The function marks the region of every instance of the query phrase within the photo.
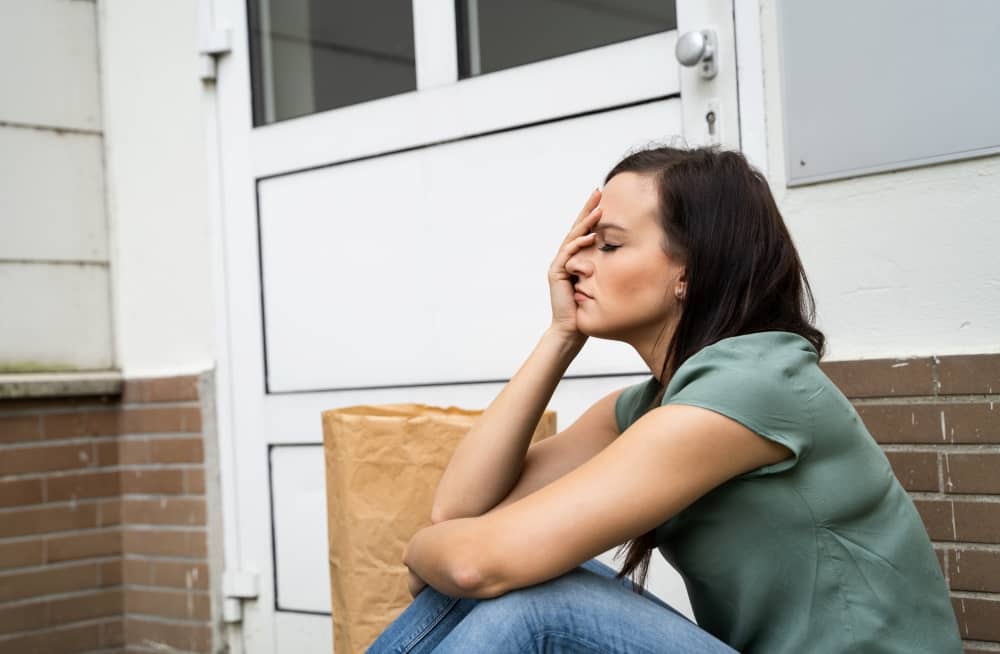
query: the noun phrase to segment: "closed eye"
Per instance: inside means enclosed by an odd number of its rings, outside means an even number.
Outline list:
[[[606,252],[611,252],[621,247],[620,245],[605,244],[597,248],[601,251]]]

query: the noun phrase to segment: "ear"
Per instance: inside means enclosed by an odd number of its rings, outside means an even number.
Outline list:
[[[676,298],[682,300],[686,297],[687,289],[687,284],[686,267],[683,267],[675,283],[675,288],[674,290]]]

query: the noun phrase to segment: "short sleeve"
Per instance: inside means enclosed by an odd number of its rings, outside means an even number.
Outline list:
[[[704,349],[685,362],[670,381],[661,404],[680,404],[701,407],[729,417],[761,436],[787,447],[794,454],[791,458],[750,471],[742,477],[752,477],[786,471],[796,466],[812,447],[808,375],[806,371],[816,358],[809,350],[793,347],[758,347],[732,338],[728,344],[724,341]]]
[[[619,433],[623,433],[641,414],[653,398],[653,396],[658,389],[658,384],[654,376],[647,380],[636,384],[624,389],[617,399],[615,405],[615,415]]]

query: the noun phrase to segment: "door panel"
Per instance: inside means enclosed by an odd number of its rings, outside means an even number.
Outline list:
[[[679,100],[668,100],[554,123],[263,180],[258,184],[269,392],[468,382],[504,379],[512,373],[550,319],[546,270],[586,196],[628,147],[663,134],[666,126],[679,124]],[[645,368],[633,349],[620,343],[594,339],[567,372],[571,375],[635,373]]]

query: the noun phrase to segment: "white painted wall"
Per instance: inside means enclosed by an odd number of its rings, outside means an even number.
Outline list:
[[[113,309],[116,332],[116,360],[126,376],[148,376],[190,372],[213,367],[213,338],[209,228],[208,168],[204,137],[201,82],[198,73],[198,0],[99,0],[98,4],[109,206]]]
[[[30,372],[55,369],[79,370],[111,368],[113,360],[99,90],[96,12],[93,3],[55,0],[0,0],[0,249],[0,372]]]
[[[995,262],[1000,246],[1000,157],[995,156],[788,189],[786,185],[776,7],[777,0],[760,0],[768,172],[773,191],[797,245],[816,297],[818,322],[829,338],[828,356],[830,360],[1000,351],[1000,269]],[[972,98],[955,98],[958,103]]]

